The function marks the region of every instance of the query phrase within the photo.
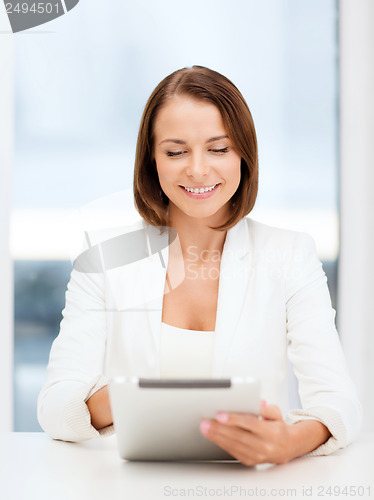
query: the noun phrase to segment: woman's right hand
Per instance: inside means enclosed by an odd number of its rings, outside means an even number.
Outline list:
[[[93,427],[98,430],[113,424],[113,422],[110,404],[108,386],[106,385],[94,393],[86,402],[88,408],[91,415],[91,423]]]

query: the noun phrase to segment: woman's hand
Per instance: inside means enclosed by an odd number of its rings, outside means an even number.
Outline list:
[[[262,463],[271,463],[280,464],[285,463],[314,449],[327,440],[330,434],[327,428],[317,420],[305,420],[292,425],[285,424],[279,407],[275,405],[268,405],[263,401],[261,407],[261,419],[252,414],[240,413],[218,413],[215,420],[203,420],[200,425],[201,432],[208,438],[244,464],[250,466]]]

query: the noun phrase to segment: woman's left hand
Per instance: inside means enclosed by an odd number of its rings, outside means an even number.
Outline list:
[[[275,405],[268,405],[263,401],[261,405],[261,419],[256,415],[244,413],[218,413],[215,420],[203,420],[200,425],[200,429],[204,436],[211,440],[245,465],[250,466],[262,463],[274,463],[278,464],[285,463],[294,458],[292,454],[291,426],[284,422],[280,408]]]

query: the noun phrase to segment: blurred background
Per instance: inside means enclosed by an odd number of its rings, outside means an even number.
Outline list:
[[[14,275],[14,431],[41,431],[36,418],[36,398],[45,380],[50,347],[59,330],[66,288],[72,266],[71,259],[74,214],[97,204],[125,212],[130,219],[134,214],[131,198],[134,156],[138,128],[145,102],[159,81],[176,69],[197,64],[217,70],[232,80],[243,94],[253,115],[258,137],[260,172],[259,196],[252,217],[268,224],[307,232],[313,236],[328,279],[333,305],[339,314],[337,299],[337,266],[339,255],[339,44],[338,36],[339,8],[336,0],[234,0],[191,0],[185,4],[169,0],[134,2],[115,0],[108,6],[97,0],[81,1],[69,14],[31,31],[15,35],[13,45],[15,124],[10,223],[10,244]],[[116,204],[124,192],[122,206]]]

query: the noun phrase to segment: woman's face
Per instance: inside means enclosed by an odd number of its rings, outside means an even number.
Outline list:
[[[191,217],[202,218],[211,216],[221,211],[223,218],[229,214],[229,201],[236,191],[240,182],[240,172],[241,158],[227,134],[221,115],[217,107],[210,103],[184,96],[173,97],[173,98],[159,110],[154,125],[154,154],[161,188],[170,201],[169,212],[173,210],[180,210]]]

